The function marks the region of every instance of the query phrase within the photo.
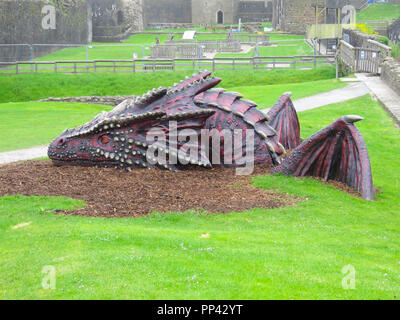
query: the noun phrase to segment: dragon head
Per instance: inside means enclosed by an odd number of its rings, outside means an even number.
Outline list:
[[[194,96],[218,84],[221,80],[210,76],[211,72],[205,72],[194,75],[169,89],[161,88],[155,89],[135,99],[128,99],[109,112],[103,112],[95,117],[91,122],[77,128],[66,130],[49,145],[48,155],[57,166],[66,164],[87,166],[120,167],[128,169],[134,166],[151,167],[155,165],[149,163],[147,151],[151,146],[147,139],[150,131],[157,128],[168,138],[170,134],[169,122],[174,120],[177,124],[177,132],[188,128],[200,131],[204,126],[206,119],[215,112],[209,109],[199,108],[193,101]],[[209,162],[200,149],[196,161],[186,154],[181,156],[192,164],[210,166]],[[169,158],[172,154],[178,156],[179,145],[175,147],[169,146],[160,147],[157,151],[167,153]],[[177,169],[173,165],[156,163],[156,165],[171,169]]]

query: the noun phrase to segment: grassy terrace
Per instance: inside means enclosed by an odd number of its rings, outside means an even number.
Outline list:
[[[377,20],[389,20],[396,19],[400,17],[400,4],[371,4],[368,8],[362,11],[357,14],[357,21],[359,22]]]
[[[260,176],[253,183],[260,188],[274,189],[300,197],[304,200],[292,207],[269,210],[255,209],[239,213],[235,212],[227,215],[207,215],[197,212],[157,214],[137,219],[107,219],[57,216],[50,211],[56,209],[72,209],[84,206],[82,201],[63,198],[8,196],[0,198],[0,249],[2,261],[0,265],[0,299],[126,299],[329,299],[398,299],[400,290],[400,241],[398,236],[400,219],[398,190],[400,186],[400,136],[392,121],[378,103],[367,96],[351,101],[301,113],[302,136],[307,137],[343,114],[361,114],[367,119],[358,124],[368,146],[371,157],[375,184],[379,191],[377,202],[367,202],[312,179],[297,179],[280,176]],[[57,273],[57,290],[42,290],[42,268],[47,265],[55,266]],[[356,290],[342,289],[342,267],[352,265],[356,270]],[[22,223],[31,223],[25,227],[12,229]],[[210,233],[210,238],[200,238],[203,233]]]
[[[174,83],[179,81],[189,75],[188,72],[159,72],[155,73],[115,74],[112,73],[84,74],[69,75],[67,74],[43,74],[9,75],[0,77],[0,103],[32,101],[52,97],[80,96],[93,95],[128,95],[133,94],[140,95],[155,87],[163,86],[167,87]],[[220,85],[227,88],[241,86],[250,84],[255,85],[273,85],[289,83],[298,83],[311,81],[327,80],[335,77],[335,69],[331,67],[327,68],[312,70],[275,70],[265,71],[259,70],[243,73],[239,73],[232,71],[221,71],[215,72],[215,76],[221,77],[223,81]]]

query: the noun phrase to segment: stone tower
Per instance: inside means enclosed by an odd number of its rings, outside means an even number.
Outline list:
[[[239,5],[239,1],[235,0],[196,0],[192,2],[192,23],[197,24],[230,24],[237,23],[237,14]]]

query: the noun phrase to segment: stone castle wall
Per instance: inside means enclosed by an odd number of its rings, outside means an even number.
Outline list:
[[[42,21],[47,16],[41,12],[44,6],[48,4],[46,1],[28,0],[2,0],[0,3],[0,43],[5,44],[30,44],[34,43],[47,44],[84,44],[88,42],[89,38],[89,30],[86,1],[77,1],[77,6],[67,7],[58,7],[56,11],[55,29],[43,29]],[[11,47],[0,47],[0,61],[30,60],[32,53],[28,46],[15,46]],[[44,47],[35,48],[35,57],[51,52],[58,48]]]
[[[291,33],[300,34],[306,34],[309,25],[315,24],[316,20],[316,8],[322,13],[318,17],[318,23],[326,23],[328,24],[337,23],[339,9],[340,9],[347,5],[352,5],[357,9],[361,3],[357,0],[273,0],[273,25],[275,29]],[[324,8],[329,9],[324,11],[320,10]]]
[[[144,25],[154,24],[161,23],[192,23],[192,0],[143,0],[143,15]]]

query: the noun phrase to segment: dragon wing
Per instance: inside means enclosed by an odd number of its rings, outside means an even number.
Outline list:
[[[365,142],[361,134],[353,123],[364,119],[358,116],[344,116],[312,136],[305,141],[299,146],[286,158],[282,164],[274,169],[274,173],[280,173],[302,177],[307,176],[321,177],[325,180],[335,180],[340,181],[360,192],[363,198],[367,200],[373,200],[375,195],[372,178],[370,160]]]
[[[269,125],[275,129],[279,138],[279,142],[287,149],[293,149],[297,147],[300,143],[300,127],[298,117],[292,101],[290,100],[291,93],[286,93],[281,96],[277,102],[273,107],[267,114],[269,119]]]

